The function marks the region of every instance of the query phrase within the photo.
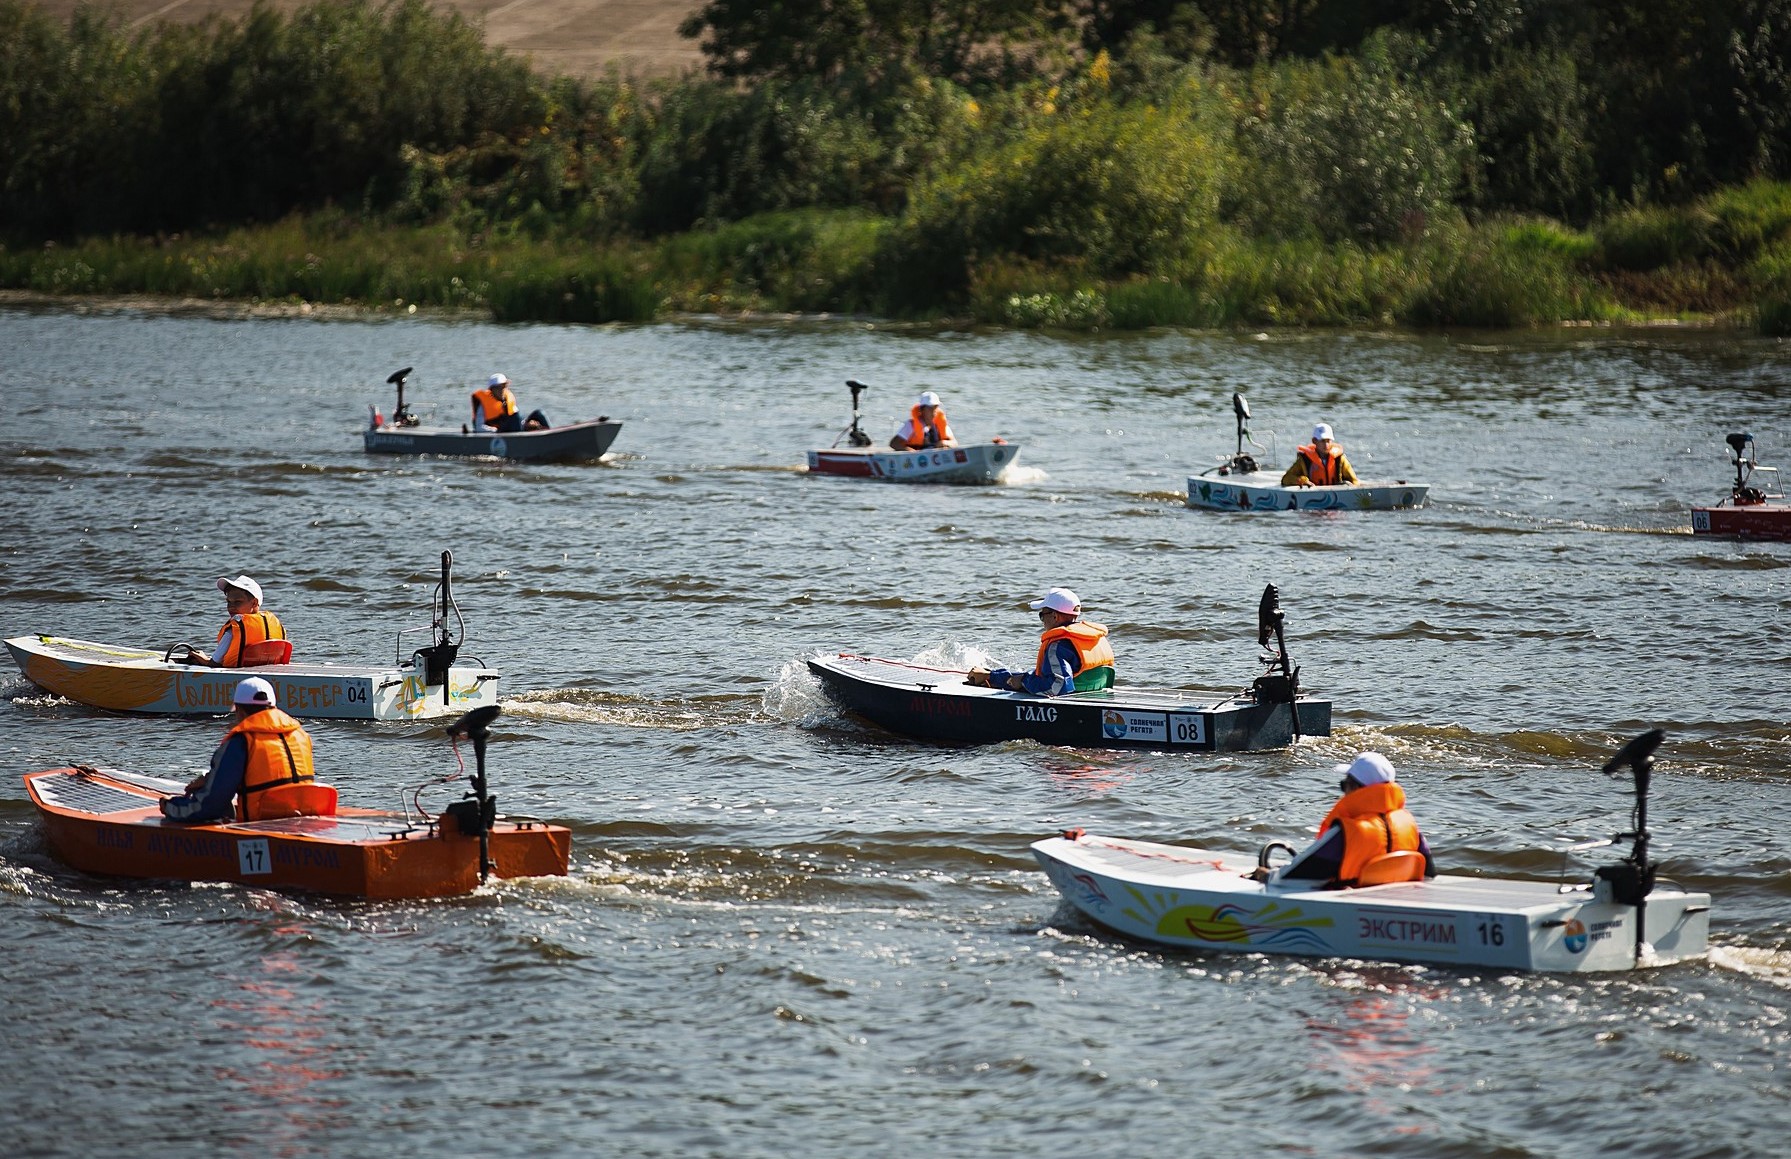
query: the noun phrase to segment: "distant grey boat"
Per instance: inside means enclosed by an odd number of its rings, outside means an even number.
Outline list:
[[[370,407],[372,421],[363,433],[366,453],[500,458],[533,461],[573,461],[598,459],[609,449],[622,425],[605,417],[561,426],[505,433],[469,431],[466,427],[424,427],[405,402],[405,387],[413,368],[407,367],[390,374],[386,383],[396,387],[396,405],[389,420]]]
[[[395,426],[386,425],[364,430],[364,446],[367,453],[414,455],[483,456],[516,460],[592,460],[600,458],[613,442],[622,424],[601,418],[542,430],[507,433],[477,432],[465,433],[449,427]]]

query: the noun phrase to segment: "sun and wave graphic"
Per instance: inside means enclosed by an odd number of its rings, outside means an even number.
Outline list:
[[[1308,915],[1298,906],[1287,906],[1271,899],[1248,905],[1229,901],[1217,905],[1180,903],[1180,895],[1173,892],[1149,893],[1127,886],[1132,901],[1120,908],[1123,914],[1167,939],[1196,941],[1210,945],[1287,950],[1329,950],[1329,942],[1318,931],[1335,925],[1331,917]]]

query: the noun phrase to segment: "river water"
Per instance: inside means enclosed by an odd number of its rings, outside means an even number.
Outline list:
[[[1247,1154],[1744,1156],[1779,1153],[1791,1110],[1791,854],[1782,830],[1791,772],[1791,548],[1692,537],[1688,506],[1727,492],[1726,432],[1751,430],[1764,461],[1791,465],[1791,349],[1729,332],[1568,330],[1510,334],[1212,333],[1080,337],[912,330],[836,321],[541,327],[422,318],[334,320],[0,311],[10,419],[0,437],[0,629],[154,646],[211,639],[223,611],[213,579],[251,573],[309,659],[388,661],[399,628],[423,624],[442,549],[452,549],[471,652],[505,672],[490,771],[501,806],[573,828],[571,877],[500,883],[468,899],[384,905],[82,876],[49,859],[19,775],[77,759],[183,778],[203,768],[221,721],[120,717],[57,701],[10,674],[0,680],[0,949],[8,1154],[460,1155]],[[1389,754],[1447,871],[1554,877],[1566,844],[1624,828],[1628,785],[1597,773],[1613,746],[1654,725],[1668,730],[1650,813],[1665,874],[1714,896],[1710,960],[1621,976],[1559,977],[1289,958],[1159,953],[1100,934],[1060,904],[1027,849],[1061,827],[1243,851],[1304,833],[1331,804],[1335,764],[1368,747]],[[943,662],[1030,661],[1037,624],[1024,601],[1066,583],[1113,632],[1123,681],[1243,687],[1256,673],[1253,609],[1265,582],[1278,584],[1305,685],[1335,701],[1337,735],[1273,753],[1221,756],[910,744],[833,714],[800,661],[840,650]],[[625,424],[605,463],[544,466],[366,457],[357,432],[402,365],[425,417],[460,422],[469,389],[497,369],[557,422],[608,414]],[[1433,505],[1411,513],[1227,515],[1184,508],[1185,477],[1232,449],[1231,392],[1250,397],[1256,435],[1286,456],[1317,419],[1331,422],[1362,475],[1430,481]],[[960,436],[1021,443],[1020,468],[1003,487],[935,489],[803,476],[803,450],[829,444],[848,419],[847,377],[867,381],[866,427],[885,439],[920,388],[939,390]],[[454,768],[439,726],[313,722],[320,769],[351,804],[392,806],[400,789]]]

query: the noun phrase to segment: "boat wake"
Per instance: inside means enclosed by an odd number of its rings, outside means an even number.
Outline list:
[[[1708,961],[1718,968],[1741,973],[1791,991],[1791,951],[1782,951],[1742,946],[1713,946],[1708,951]]]
[[[586,689],[536,690],[502,700],[506,714],[527,719],[580,724],[600,724],[674,732],[712,728],[719,724],[745,722],[752,713],[729,706],[656,703],[627,695]]]
[[[1051,477],[1041,468],[1012,464],[993,482],[998,486],[1020,486],[1035,485],[1046,481]]]
[[[837,653],[819,652],[786,661],[762,700],[763,711],[772,718],[810,729],[839,726],[845,718],[807,666],[808,659],[833,659]],[[908,661],[892,660],[939,673],[942,679],[959,681],[970,667],[1000,667],[990,653],[977,646],[949,641],[923,649]]]

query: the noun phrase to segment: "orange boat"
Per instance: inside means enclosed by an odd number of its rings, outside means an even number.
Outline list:
[[[485,791],[483,751],[487,724],[498,712],[494,706],[469,714],[449,730],[451,735],[473,737],[479,770],[471,779],[475,790],[437,814],[342,808],[329,815],[192,824],[169,821],[160,812],[159,801],[184,791],[180,782],[128,772],[78,765],[25,774],[27,791],[42,818],[48,847],[55,857],[77,870],[110,876],[187,881],[224,881],[265,888],[370,898],[422,898],[469,893],[492,873],[505,878],[568,874],[570,831],[532,818],[497,818],[494,799]]]

